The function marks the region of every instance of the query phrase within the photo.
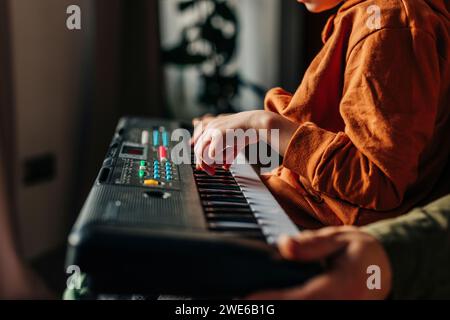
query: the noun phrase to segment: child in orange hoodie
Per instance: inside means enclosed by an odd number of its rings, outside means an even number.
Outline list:
[[[310,11],[318,12],[340,6],[336,15],[330,18],[323,32],[324,46],[307,71],[297,91],[293,95],[280,88],[273,89],[267,94],[264,111],[253,111],[194,120],[196,126],[193,141],[198,159],[204,159],[206,153],[212,160],[218,156],[217,145],[229,129],[279,129],[280,138],[278,150],[284,156],[283,165],[263,179],[285,209],[296,222],[306,227],[325,225],[362,225],[378,220],[403,214],[420,202],[430,200],[435,196],[433,192],[449,159],[450,147],[450,16],[447,0],[301,0]],[[214,175],[214,166],[201,161],[200,166]]]

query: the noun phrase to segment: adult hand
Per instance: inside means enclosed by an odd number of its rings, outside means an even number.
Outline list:
[[[280,252],[284,258],[301,262],[327,261],[328,267],[325,273],[311,279],[301,286],[283,290],[276,290],[256,293],[249,296],[248,299],[263,300],[300,300],[309,299],[313,300],[322,299],[330,300],[339,299],[351,300],[362,299],[386,299],[390,293],[392,282],[392,273],[390,263],[384,249],[377,239],[355,227],[331,227],[315,231],[305,231],[295,238],[282,237],[279,243]],[[368,279],[371,275],[367,273],[368,266],[379,266],[381,273],[380,289],[369,289]]]

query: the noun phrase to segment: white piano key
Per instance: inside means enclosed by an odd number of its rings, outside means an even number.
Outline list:
[[[291,220],[278,203],[274,197],[263,183],[258,175],[245,159],[245,155],[241,152],[238,156],[234,164],[231,166],[230,171],[241,188],[244,195],[247,199],[253,212],[258,222],[261,226],[263,232],[269,243],[273,243],[282,235],[296,236],[300,231]]]

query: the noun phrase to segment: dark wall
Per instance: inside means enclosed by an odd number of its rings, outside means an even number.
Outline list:
[[[15,189],[14,180],[16,157],[15,134],[14,99],[12,82],[12,60],[9,18],[9,8],[7,0],[0,0],[0,169],[3,174],[1,175],[6,181],[0,181],[0,183],[4,184],[2,189],[7,193],[5,196],[8,201],[7,206],[10,213],[16,212],[15,203]],[[11,220],[12,228],[17,231],[18,227],[13,217],[6,217]],[[17,232],[13,232],[16,236]]]

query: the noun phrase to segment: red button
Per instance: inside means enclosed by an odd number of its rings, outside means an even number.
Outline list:
[[[167,156],[167,148],[163,146],[160,146],[159,149],[159,157],[160,161],[163,161],[168,159]]]

